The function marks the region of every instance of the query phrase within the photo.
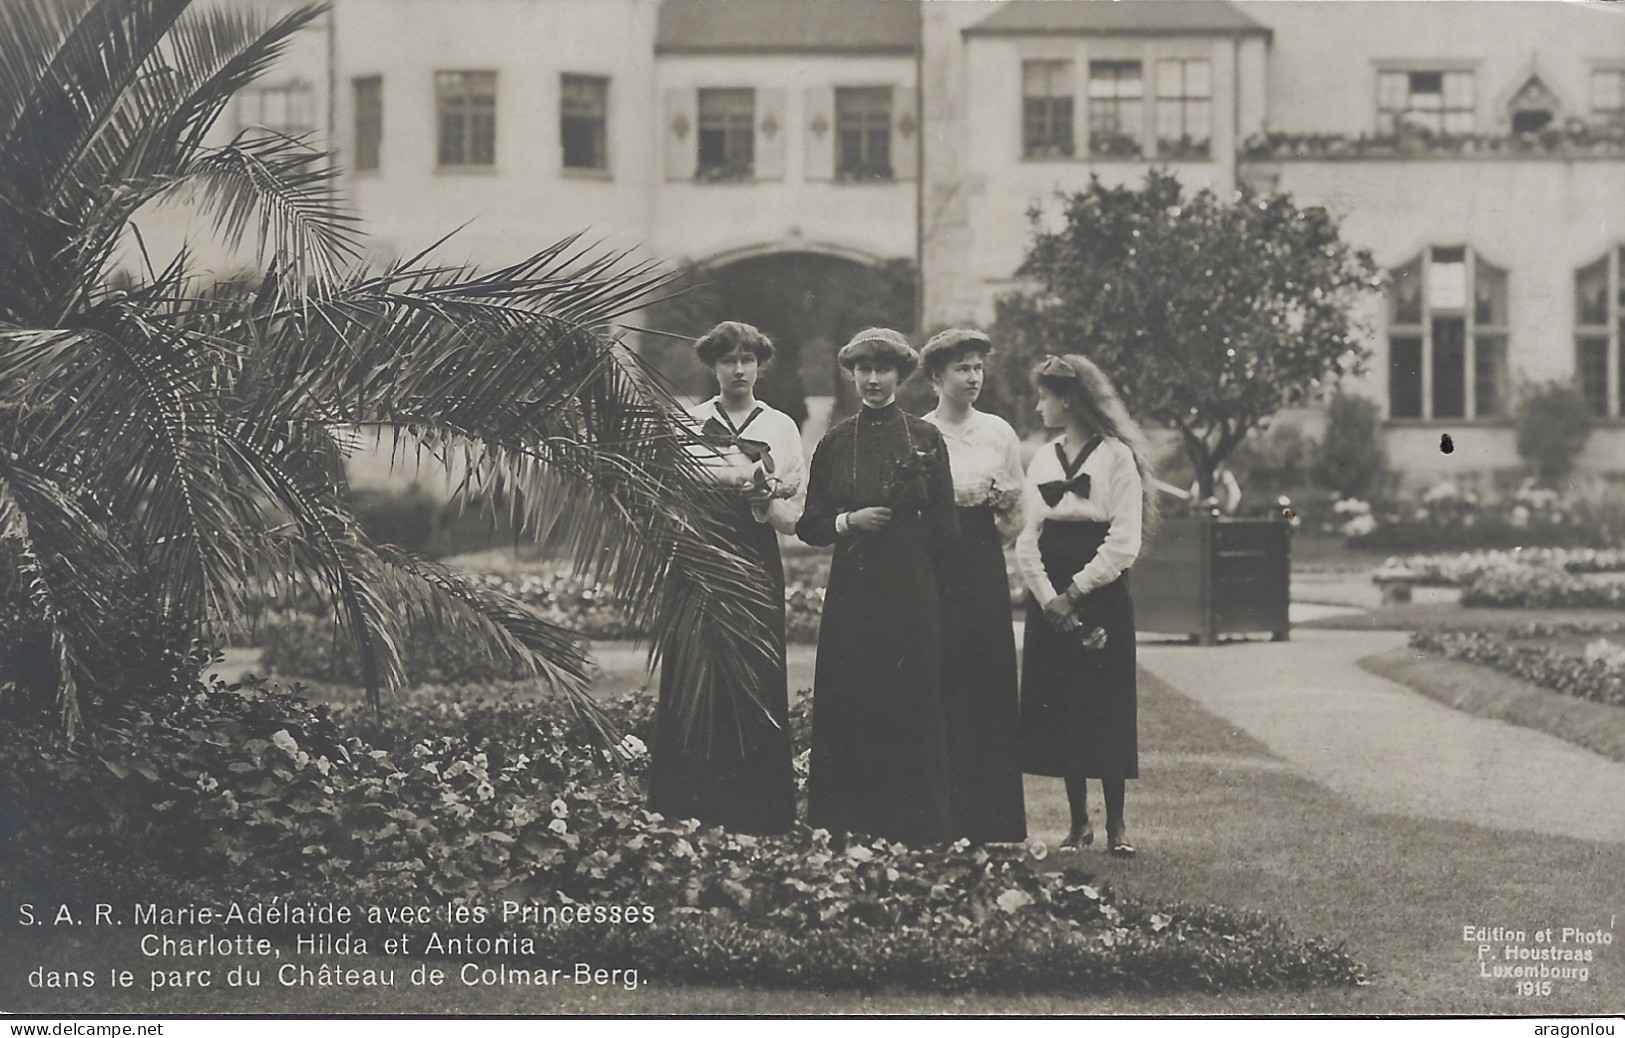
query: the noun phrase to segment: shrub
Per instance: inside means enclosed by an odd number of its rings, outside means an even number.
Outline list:
[[[1534,469],[1538,480],[1544,486],[1555,486],[1569,474],[1590,433],[1591,424],[1590,409],[1582,393],[1570,383],[1555,381],[1527,388],[1520,401],[1516,415],[1518,452]]]
[[[1344,498],[1368,499],[1377,487],[1386,466],[1381,433],[1381,413],[1376,402],[1366,398],[1340,392],[1331,401],[1327,411],[1326,426],[1315,452],[1314,465],[1315,479],[1324,487]]]
[[[443,506],[418,484],[414,483],[403,490],[356,490],[351,494],[357,520],[368,536],[377,543],[392,544],[409,552],[428,553],[435,539]]]
[[[1461,604],[1471,607],[1553,609],[1564,608],[1625,608],[1625,582],[1590,578],[1556,569],[1530,566],[1509,566],[1489,569],[1476,574],[1462,587]]]
[[[801,828],[783,837],[750,837],[652,814],[642,808],[645,736],[627,736],[613,749],[594,744],[553,698],[410,703],[370,730],[347,713],[314,708],[289,691],[219,686],[178,695],[69,750],[53,737],[3,724],[0,775],[10,788],[36,789],[7,840],[8,860],[29,863],[0,873],[0,893],[56,883],[82,897],[77,871],[96,868],[116,887],[111,861],[135,877],[157,870],[164,890],[184,889],[198,901],[292,900],[341,904],[497,904],[502,900],[571,911],[650,906],[617,926],[590,922],[529,928],[517,959],[595,955],[685,981],[769,986],[1074,991],[1086,986],[1205,989],[1307,982],[1362,983],[1363,969],[1338,948],[1294,938],[1274,922],[1220,908],[1153,904],[1123,898],[1076,870],[1045,871],[1037,848],[912,847],[861,838],[838,850],[822,831]],[[497,936],[513,931],[494,913],[465,925],[437,907],[433,924],[408,931]],[[647,734],[648,702],[643,698],[610,705],[617,719]],[[382,937],[402,930],[359,922],[343,928]],[[244,927],[287,938],[287,929]]]

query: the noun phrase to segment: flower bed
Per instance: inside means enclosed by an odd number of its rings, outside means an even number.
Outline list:
[[[1339,502],[1338,529],[1348,537],[1349,546],[1370,550],[1427,552],[1468,549],[1561,548],[1611,548],[1625,535],[1625,501],[1616,490],[1601,489],[1564,496],[1527,482],[1509,496],[1485,500],[1447,480],[1430,486],[1417,499],[1371,507],[1360,501]]]
[[[1504,566],[1478,573],[1463,586],[1460,603],[1469,607],[1552,609],[1566,608],[1625,609],[1625,582],[1604,577],[1572,574],[1563,570],[1524,566]]]
[[[1625,637],[1625,621],[1597,624],[1546,624],[1526,625],[1506,631],[1414,631],[1409,642],[1414,648],[1493,668],[1557,692],[1611,705],[1625,706]],[[1562,642],[1583,639],[1585,643],[1580,652],[1567,648]],[[1606,633],[1615,637],[1586,638]]]
[[[1529,566],[1580,574],[1625,572],[1625,549],[1551,548],[1520,549],[1410,555],[1389,557],[1373,577],[1378,580],[1404,580],[1420,586],[1463,586],[1487,573],[1523,566]]]
[[[1268,919],[1215,907],[1151,904],[1120,896],[1075,869],[1047,869],[1042,849],[906,846],[861,838],[839,850],[817,829],[758,839],[644,811],[642,779],[650,712],[647,699],[624,699],[609,711],[632,732],[611,749],[598,744],[552,700],[474,699],[406,703],[383,723],[311,706],[285,690],[217,687],[174,696],[70,751],[41,729],[6,728],[0,747],[0,782],[35,791],[4,836],[10,868],[0,875],[0,893],[8,896],[213,903],[280,898],[297,904],[490,906],[485,918],[453,923],[439,907],[432,922],[415,928],[357,920],[336,929],[372,936],[438,933],[511,939],[505,965],[596,956],[665,980],[765,986],[1076,992],[1117,988],[1214,990],[1293,983],[1362,984],[1363,969],[1338,948],[1296,938]],[[504,901],[569,912],[571,925],[523,925],[494,911]],[[286,939],[283,929],[243,927]]]

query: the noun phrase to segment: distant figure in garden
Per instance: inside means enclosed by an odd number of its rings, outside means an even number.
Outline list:
[[[1005,420],[974,408],[984,383],[984,359],[994,348],[984,332],[952,328],[933,337],[922,350],[922,365],[938,396],[938,406],[924,417],[941,431],[949,452],[960,537],[947,551],[940,571],[944,651],[943,679],[953,835],[977,842],[1018,842],[1026,838],[1022,774],[1019,756],[1019,713],[1016,652],[1003,547],[1014,540],[1022,525],[1022,469],[1019,437]]]
[[[761,369],[774,355],[773,343],[752,325],[729,321],[717,325],[694,343],[699,358],[716,376],[720,393],[688,410],[700,443],[693,450],[718,483],[738,489],[718,521],[733,550],[761,564],[771,583],[772,611],[762,618],[775,640],[771,660],[759,666],[750,689],[712,689],[706,694],[675,686],[668,676],[677,668],[663,667],[650,778],[650,809],[675,818],[693,817],[737,831],[762,834],[787,831],[794,824],[796,808],[788,726],[788,703],[784,648],[784,576],[776,532],[793,532],[799,519],[806,472],[798,427],[789,416],[756,400],[754,390]]]
[[[841,348],[837,360],[853,380],[862,402],[859,412],[830,429],[814,452],[799,536],[809,544],[835,547],[821,621],[814,684],[808,823],[838,836],[854,832],[919,844],[943,842],[952,835],[942,684],[942,637],[937,570],[942,554],[957,538],[954,486],[947,449],[936,426],[902,411],[896,400],[897,387],[918,367],[918,355],[901,333],[888,329],[866,329]]]
[[[1125,780],[1138,777],[1135,630],[1127,575],[1141,548],[1142,527],[1155,518],[1154,483],[1145,439],[1101,369],[1082,356],[1047,357],[1035,370],[1039,414],[1046,427],[1063,431],[1033,457],[1025,481],[1025,524],[1017,542],[1017,556],[1029,594],[1021,684],[1021,728],[1024,771],[1064,778],[1072,822],[1062,849],[1076,849],[1094,841],[1087,803],[1086,779],[1101,779],[1104,793],[1108,851],[1121,857],[1135,854],[1124,825]]]

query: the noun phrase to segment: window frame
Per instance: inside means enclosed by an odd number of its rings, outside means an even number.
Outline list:
[[[314,133],[318,129],[315,90],[310,80],[295,78],[272,83],[255,83],[238,92],[233,105],[238,132],[258,130],[273,134],[296,138],[302,135]],[[272,95],[284,96],[284,112],[288,111],[296,100],[302,107],[305,121],[296,123],[286,120],[274,125],[265,121],[266,99]],[[251,105],[256,109],[252,115],[247,111]]]
[[[887,181],[896,179],[892,153],[892,139],[895,110],[895,88],[890,85],[872,86],[836,86],[834,95],[835,149],[834,174],[837,181]],[[858,135],[860,152],[856,162],[848,163],[846,135],[855,131]],[[876,164],[869,152],[878,138],[884,151],[884,164]],[[843,100],[853,103],[857,111],[843,112]],[[883,105],[864,107],[884,97]]]
[[[610,116],[611,77],[599,74],[562,72],[559,81],[560,168],[568,174],[606,174],[610,172],[608,121]],[[592,164],[571,163],[570,135],[569,130],[573,120],[587,130],[596,162]],[[567,109],[572,101],[572,86],[595,88],[598,92],[595,101],[599,108],[598,112],[572,112]]]
[[[1419,254],[1389,269],[1390,277],[1408,269],[1418,272],[1416,321],[1402,321],[1398,312],[1400,301],[1392,284],[1386,295],[1387,372],[1386,419],[1390,422],[1417,423],[1450,422],[1503,422],[1509,419],[1508,366],[1511,342],[1510,296],[1511,270],[1507,265],[1493,263],[1468,244],[1426,245]],[[1437,380],[1439,357],[1435,341],[1438,322],[1460,320],[1462,327],[1461,415],[1437,415]],[[1419,398],[1418,414],[1396,414],[1395,339],[1418,343],[1418,369],[1416,392]],[[1446,263],[1435,255],[1458,250],[1463,254],[1465,292],[1460,306],[1436,306],[1430,296],[1435,288],[1434,266]],[[1481,349],[1491,342],[1499,343],[1500,364],[1494,414],[1481,414],[1479,406],[1485,391],[1479,385]],[[1480,296],[1481,278],[1501,278],[1501,305],[1506,309],[1498,321],[1493,310],[1484,318],[1484,301]]]
[[[496,166],[498,78],[495,70],[452,69],[435,71],[436,164],[437,170],[452,171],[494,170]],[[461,102],[463,106],[460,138],[456,155],[448,161],[447,102]],[[480,152],[479,126],[483,123],[489,124],[488,151]],[[479,102],[489,99],[486,112],[479,111]]]
[[[1077,153],[1076,131],[1077,89],[1075,79],[1077,63],[1073,58],[1023,58],[1021,62],[1021,110],[1022,160],[1029,161],[1076,158]],[[1028,94],[1029,68],[1043,67],[1046,93]],[[1034,134],[1035,110],[1040,112],[1037,119],[1045,133]],[[1056,79],[1064,80],[1064,90],[1056,92]]]
[[[1611,246],[1602,256],[1574,269],[1574,316],[1573,325],[1575,377],[1583,392],[1585,370],[1583,350],[1586,343],[1601,340],[1604,344],[1604,407],[1602,413],[1594,413],[1593,417],[1606,421],[1625,419],[1625,339],[1625,280],[1625,242]],[[1603,323],[1582,323],[1579,284],[1580,276],[1595,267],[1600,262],[1605,264],[1604,296],[1605,308]]]
[[[1091,58],[1087,63],[1087,73],[1084,85],[1087,135],[1087,153],[1090,159],[1123,159],[1142,162],[1147,158],[1145,137],[1146,103],[1145,61],[1142,57],[1114,58]],[[1100,81],[1114,83],[1113,94],[1099,96],[1095,95],[1096,69],[1108,67],[1121,69],[1134,68],[1138,75],[1132,79],[1119,75]],[[1110,137],[1112,144],[1105,148],[1097,147],[1097,141],[1101,133],[1096,126],[1104,120],[1097,119],[1097,111],[1110,111],[1117,130]],[[1120,94],[1120,83],[1138,82],[1138,93],[1131,97]],[[1133,118],[1125,120],[1122,109],[1130,105],[1134,106]],[[1117,150],[1132,143],[1133,152]]]
[[[696,90],[695,165],[695,179],[712,182],[750,181],[755,179],[756,144],[755,140],[756,92],[755,87],[701,87]],[[706,133],[722,133],[722,162],[708,165],[706,161]],[[715,105],[731,98],[735,102],[747,99],[749,104],[740,110],[707,113],[708,97]],[[747,158],[736,153],[741,150],[747,151]],[[737,147],[742,140],[746,146],[743,150]],[[714,124],[708,127],[708,120]]]
[[[1379,136],[1401,136],[1408,132],[1426,132],[1435,136],[1450,137],[1471,135],[1479,131],[1480,86],[1476,67],[1445,62],[1432,64],[1378,65],[1375,78],[1376,110],[1376,131]],[[1431,95],[1417,93],[1414,88],[1414,76],[1437,75],[1440,79],[1438,108],[1420,107],[1413,103],[1414,97]],[[1465,104],[1453,106],[1447,103],[1449,92],[1448,82],[1451,76],[1466,76],[1472,94]],[[1403,106],[1395,107],[1388,103],[1383,81],[1390,76],[1406,76]],[[1438,114],[1439,128],[1405,125],[1405,116],[1412,112]],[[1449,128],[1451,113],[1467,115],[1465,128]]]
[[[1152,122],[1155,155],[1160,159],[1178,161],[1211,161],[1213,154],[1214,120],[1213,63],[1210,58],[1201,56],[1159,56],[1153,60],[1154,70]],[[1182,133],[1177,140],[1164,139],[1162,131],[1162,115],[1165,105],[1177,105]],[[1191,112],[1196,107],[1206,107],[1207,133],[1200,141],[1192,140],[1188,132]],[[1196,63],[1206,67],[1207,84],[1206,93],[1200,95],[1190,93],[1190,67]],[[1180,93],[1173,95],[1163,93],[1163,68],[1168,65],[1179,65]]]
[[[1610,130],[1625,130],[1625,65],[1596,65],[1591,68],[1587,81],[1586,109],[1589,122],[1595,128]],[[1597,107],[1597,82],[1604,77],[1612,77],[1619,79],[1619,103],[1617,107],[1601,108]],[[1599,117],[1599,113],[1610,113],[1609,117]]]
[[[378,172],[381,168],[382,143],[384,128],[383,95],[383,76],[379,74],[351,77],[353,117],[354,153],[351,169],[356,172]],[[363,89],[370,93],[369,101],[363,102]]]

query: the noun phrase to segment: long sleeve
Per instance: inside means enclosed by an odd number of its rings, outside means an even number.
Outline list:
[[[780,533],[795,534],[804,510],[808,479],[807,466],[801,446],[800,434],[793,420],[784,416],[773,442],[773,455],[776,467],[775,476],[786,488],[795,488],[790,497],[775,499],[768,504],[767,521]]]
[[[950,458],[946,444],[939,435],[933,437],[932,448],[935,460],[928,488],[928,499],[925,518],[928,524],[930,544],[933,550],[940,550],[954,543],[959,538],[958,517]]]
[[[1141,529],[1143,502],[1141,480],[1131,451],[1119,441],[1109,441],[1102,447],[1110,450],[1112,465],[1109,482],[1109,493],[1103,505],[1109,527],[1106,538],[1095,556],[1073,580],[1073,584],[1083,594],[1112,582],[1136,560],[1141,546]]]
[[[1056,593],[1045,572],[1039,548],[1039,533],[1046,509],[1038,489],[1037,481],[1032,470],[1039,465],[1036,457],[1033,466],[1029,469],[1022,486],[1024,521],[1016,540],[1015,555],[1023,583],[1040,607],[1046,606]]]
[[[1002,466],[994,481],[993,490],[997,502],[995,520],[997,528],[1005,544],[1009,544],[1017,538],[1024,525],[1025,480],[1020,457],[1020,441],[1011,430],[1007,437]]]
[[[795,534],[807,544],[822,547],[834,544],[838,538],[835,523],[839,510],[834,498],[831,476],[832,455],[835,447],[827,435],[815,448],[806,481],[802,512],[794,527]]]

